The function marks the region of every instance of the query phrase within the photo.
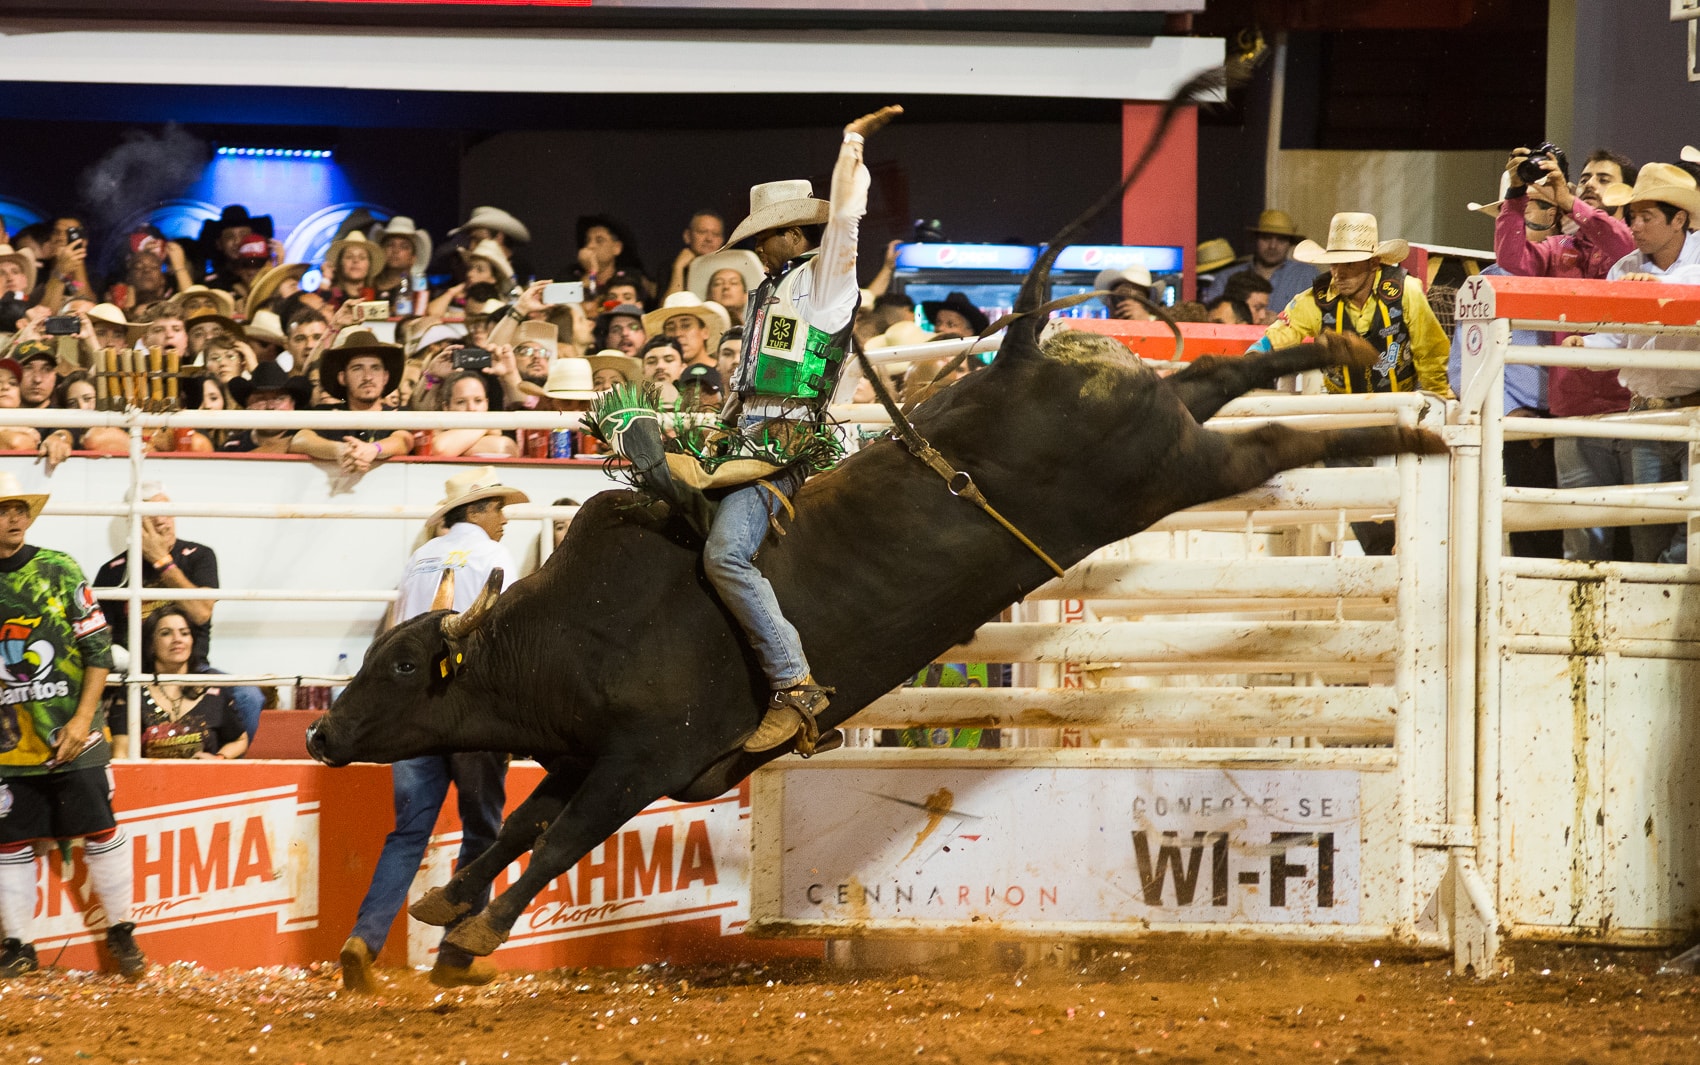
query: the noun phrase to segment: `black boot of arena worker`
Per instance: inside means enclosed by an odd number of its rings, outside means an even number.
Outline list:
[[[112,926],[106,931],[106,941],[108,949],[117,963],[120,973],[126,980],[139,981],[146,972],[147,964],[144,954],[136,944],[133,935],[135,927],[134,922],[123,922]]]
[[[17,977],[40,971],[34,944],[26,944],[15,938],[7,938],[0,942],[0,979]]]

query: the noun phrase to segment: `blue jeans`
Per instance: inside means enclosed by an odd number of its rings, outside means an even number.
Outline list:
[[[1684,442],[1659,441],[1633,441],[1630,448],[1633,482],[1638,485],[1688,480],[1688,445]],[[1686,563],[1686,523],[1682,524],[1637,526],[1632,529],[1635,562]]]
[[[375,955],[379,952],[421,866],[434,825],[451,781],[456,785],[463,838],[455,868],[459,869],[493,844],[501,826],[505,799],[506,755],[483,752],[406,759],[392,764],[392,779],[396,826],[386,839],[366,895],[360,906],[352,935],[362,938]],[[452,964],[466,965],[469,957],[450,958]],[[490,897],[487,890],[475,907],[480,910]],[[444,946],[445,958],[452,949]]]
[[[1631,441],[1599,438],[1556,438],[1553,443],[1558,487],[1566,489],[1613,486],[1634,483],[1631,455]],[[1564,529],[1565,557],[1572,560],[1609,561],[1613,558],[1613,530],[1609,528]]]
[[[801,682],[810,672],[796,629],[785,619],[770,583],[751,562],[767,534],[770,518],[782,508],[776,496],[759,484],[753,483],[734,490],[720,500],[704,552],[704,569],[717,594],[741,625],[772,687],[779,690]],[[771,480],[787,497],[793,494],[803,478],[789,471]]]
[[[233,706],[242,722],[247,738],[251,742],[257,732],[265,697],[258,687],[248,686],[233,686],[229,688]],[[217,674],[225,673],[208,665],[207,672]]]

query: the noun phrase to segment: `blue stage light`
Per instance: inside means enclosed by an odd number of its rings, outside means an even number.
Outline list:
[[[333,158],[334,150],[318,149],[302,149],[222,145],[215,149],[216,156],[276,159],[298,159],[329,160]]]

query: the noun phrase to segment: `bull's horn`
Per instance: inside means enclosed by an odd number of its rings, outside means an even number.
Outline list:
[[[441,635],[450,640],[459,640],[465,638],[482,625],[501,590],[504,576],[503,570],[499,567],[492,569],[483,588],[474,602],[465,613],[449,614],[441,622]]]
[[[444,568],[439,583],[430,606],[430,610],[452,610],[453,606],[455,586],[454,569],[450,568]]]

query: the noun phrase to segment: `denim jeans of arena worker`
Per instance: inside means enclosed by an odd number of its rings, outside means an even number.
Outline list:
[[[719,596],[743,628],[771,685],[777,689],[799,683],[810,671],[796,630],[784,617],[771,585],[751,561],[769,532],[769,520],[782,509],[777,496],[757,482],[736,489],[720,499],[704,552],[704,570]],[[803,477],[789,469],[768,482],[788,497],[794,494]]]
[[[1636,485],[1683,481],[1688,479],[1688,446],[1686,442],[1664,441],[1634,441],[1631,446],[1633,481]],[[1686,524],[1637,526],[1632,529],[1635,562],[1686,563]]]
[[[1630,440],[1595,438],[1556,438],[1553,443],[1558,488],[1567,489],[1626,485],[1634,482]],[[1572,560],[1609,561],[1615,557],[1613,547],[1616,529],[1605,527],[1564,530],[1565,557]]]
[[[362,938],[375,955],[380,951],[424,858],[433,828],[451,782],[456,786],[462,835],[456,870],[480,854],[493,843],[502,823],[505,795],[506,755],[480,752],[402,760],[392,764],[392,780],[396,826],[386,839],[351,934]],[[447,963],[464,967],[471,957],[444,944],[442,956]],[[482,908],[489,898],[488,890],[480,898],[473,912]]]
[[[246,735],[250,742],[254,739],[259,725],[265,696],[258,687],[248,686],[232,686],[230,689],[232,704],[242,723]],[[206,672],[223,675],[224,671],[208,666]]]

